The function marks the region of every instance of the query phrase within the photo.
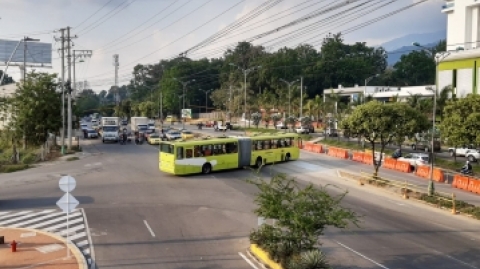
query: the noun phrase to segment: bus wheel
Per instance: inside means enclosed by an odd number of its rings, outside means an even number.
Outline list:
[[[211,172],[212,168],[210,164],[208,163],[207,163],[203,165],[202,168],[202,173],[205,174],[209,174]]]
[[[257,168],[259,168],[263,165],[262,158],[260,157],[258,157],[255,164]]]
[[[290,161],[291,156],[290,155],[288,152],[285,157],[285,161],[287,162]]]

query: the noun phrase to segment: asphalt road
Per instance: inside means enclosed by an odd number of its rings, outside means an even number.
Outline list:
[[[64,194],[58,189],[58,180],[61,174],[69,174],[77,178],[77,188],[72,194],[79,200],[87,215],[99,268],[243,268],[253,268],[238,254],[248,248],[248,232],[257,225],[257,220],[252,212],[255,189],[243,180],[251,175],[249,171],[243,170],[188,177],[175,177],[166,175],[158,171],[158,153],[156,148],[145,144],[141,146],[132,145],[103,144],[99,141],[82,141],[90,155],[77,161],[45,166],[12,174],[0,175],[0,211],[39,208],[54,208],[56,200]],[[348,165],[337,160],[302,152],[301,160],[267,167],[262,170],[262,177],[272,172],[285,172],[296,176],[302,182],[311,182],[315,184],[335,184],[339,188],[331,188],[332,195],[348,189],[349,193],[343,204],[363,215],[361,227],[343,231],[329,229],[321,240],[334,268],[423,268],[480,268],[479,222],[407,200],[371,187],[359,186],[354,182],[337,177],[336,170]]]

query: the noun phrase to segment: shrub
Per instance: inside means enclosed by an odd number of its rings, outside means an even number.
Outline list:
[[[302,253],[291,260],[286,268],[291,269],[329,269],[330,267],[323,252],[317,249],[313,249],[315,250],[306,251]]]
[[[9,165],[4,165],[0,167],[0,172],[3,173],[10,173],[27,169],[30,167],[28,164],[7,164]]]
[[[32,164],[37,161],[37,154],[34,152],[29,152],[19,155],[21,156],[20,159],[21,163],[26,164]]]
[[[65,160],[68,161],[72,161],[79,160],[79,157],[73,156],[74,157],[69,157]]]

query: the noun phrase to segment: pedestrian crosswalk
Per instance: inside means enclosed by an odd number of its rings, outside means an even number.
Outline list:
[[[37,229],[56,234],[65,238],[69,236],[70,241],[76,245],[84,255],[90,267],[92,263],[91,243],[88,226],[83,209],[77,209],[69,214],[69,226],[67,231],[67,215],[58,209],[47,209],[45,210],[35,210],[13,211],[0,211],[0,227]]]

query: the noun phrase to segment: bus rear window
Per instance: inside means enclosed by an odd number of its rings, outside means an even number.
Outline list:
[[[169,144],[161,144],[160,147],[160,151],[163,153],[173,154],[174,152],[174,146]]]

